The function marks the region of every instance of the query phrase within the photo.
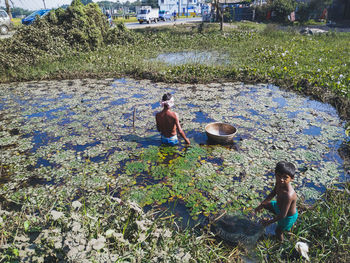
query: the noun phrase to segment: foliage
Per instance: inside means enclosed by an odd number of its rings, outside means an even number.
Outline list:
[[[84,5],[86,5],[89,4],[94,2],[91,0],[81,0],[81,3]]]
[[[260,5],[255,8],[255,19],[260,22],[265,21],[267,21],[267,17],[268,13],[270,10],[270,9],[269,5],[265,4],[264,5]]]
[[[33,25],[19,28],[15,35],[8,40],[6,45],[0,45],[0,73],[14,67],[25,64],[35,64],[40,60],[45,60],[50,57],[60,57],[73,51],[88,51],[95,50],[107,44],[122,44],[126,42],[132,42],[134,36],[124,26],[119,24],[115,28],[110,29],[105,17],[101,12],[97,4],[89,4],[85,6],[79,0],[75,0],[67,9],[60,9],[52,10],[48,15],[41,19],[36,20]]]
[[[234,17],[232,17],[231,13],[229,8],[225,8],[223,15],[224,21],[225,22],[232,22],[234,19]]]
[[[151,6],[153,8],[159,8],[158,1],[156,0],[142,0],[141,2],[143,6]]]
[[[324,8],[328,7],[331,3],[332,5],[333,0],[323,0],[321,1],[317,0],[313,0],[306,3],[302,2],[300,2],[296,5],[298,6],[296,14],[297,14],[297,20],[301,22],[304,22],[308,20],[313,17],[315,18],[319,18]]]
[[[129,11],[136,12],[136,7],[142,5],[140,0],[136,0],[138,1],[129,2],[131,1],[122,2],[116,1],[118,2],[106,1],[98,1],[97,3],[101,9],[112,9],[119,10],[125,8],[129,9]]]
[[[141,152],[140,161],[127,162],[124,168],[126,174],[138,177],[148,175],[150,180],[161,180],[163,181],[145,187],[143,186],[134,188],[130,193],[124,192],[133,200],[137,202],[142,206],[155,204],[162,204],[170,200],[181,199],[190,210],[191,215],[195,217],[200,214],[206,214],[213,213],[217,205],[211,200],[203,195],[202,191],[207,191],[211,184],[206,179],[193,182],[193,175],[202,162],[199,161],[207,155],[206,150],[196,146],[194,146],[184,152],[180,152],[178,157],[171,152],[174,147],[163,147],[160,152],[156,147],[148,148]],[[212,175],[210,180],[215,182],[216,176]],[[168,157],[172,157],[167,166]]]
[[[32,13],[33,12],[22,8],[16,7],[12,7],[11,10],[12,15],[15,19],[18,16],[24,15],[26,16]],[[0,8],[5,9],[5,7],[0,7]]]
[[[346,130],[345,133],[346,131],[346,136],[350,137],[350,123],[349,121],[346,125]],[[349,142],[350,144],[350,139]]]
[[[270,3],[269,5],[270,9],[274,14],[274,16],[272,16],[272,20],[274,21],[281,22],[286,22],[287,20],[288,15],[293,11],[295,10],[296,3],[295,0],[275,0]]]
[[[310,11],[311,11],[309,7],[310,6],[309,3],[300,2],[299,4],[298,2],[298,8],[296,14],[296,20],[301,21],[299,22],[304,22],[308,20],[310,16]]]

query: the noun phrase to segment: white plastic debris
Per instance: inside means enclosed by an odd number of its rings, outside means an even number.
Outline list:
[[[112,229],[108,229],[105,233],[105,234],[107,238],[112,237],[115,232],[116,231]]]
[[[92,244],[93,249],[97,250],[97,251],[103,248],[105,245],[106,240],[105,237],[102,236],[97,239],[92,239],[90,242],[91,246]]]
[[[303,242],[297,242],[295,246],[295,249],[308,261],[310,261],[308,254],[307,254],[309,250],[308,244]]]
[[[72,203],[72,207],[75,209],[79,208],[78,209],[83,205],[78,201],[75,201],[73,202]]]
[[[62,212],[57,211],[53,210],[52,209],[51,214],[53,218],[53,220],[57,220],[63,216],[64,216],[64,213]]]

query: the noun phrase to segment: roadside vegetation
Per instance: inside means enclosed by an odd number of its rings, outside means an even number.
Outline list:
[[[292,29],[282,32],[277,26],[248,23],[236,23],[219,33],[219,25],[185,25],[130,31],[121,23],[110,29],[104,16],[95,4],[84,6],[78,1],[74,1],[67,10],[59,9],[29,27],[21,27],[11,39],[0,40],[0,82],[5,83],[37,80],[120,77],[129,76],[138,79],[146,79],[171,83],[199,83],[237,81],[249,83],[270,83],[308,95],[332,104],[346,120],[350,117],[350,34],[333,32],[317,35],[302,35]],[[109,184],[118,185],[120,179],[112,178],[105,174],[107,185],[102,186],[103,191],[86,194],[90,192],[88,183],[96,184],[84,171],[79,177],[86,184],[77,195],[78,202],[67,192],[55,192],[55,186],[46,185],[39,188],[28,188],[33,192],[19,193],[10,200],[1,198],[0,217],[0,245],[2,245],[0,261],[18,262],[25,258],[30,261],[47,262],[88,259],[102,262],[112,260],[143,262],[234,262],[241,262],[241,256],[249,254],[242,246],[231,246],[214,239],[209,230],[180,230],[172,216],[149,213],[144,213],[137,204],[122,200],[114,196]],[[312,208],[306,207],[300,209],[302,216],[288,240],[282,244],[269,237],[260,240],[255,250],[261,262],[303,262],[299,255],[293,250],[296,240],[309,242],[311,262],[349,262],[349,210],[350,192],[349,183],[328,190]],[[197,63],[170,65],[155,59],[160,54],[185,51],[215,51],[225,55],[228,63],[209,65]],[[1,176],[6,181],[15,167],[4,166],[0,163]],[[78,251],[79,243],[88,250]],[[34,250],[29,244],[37,240]],[[75,179],[70,178],[70,182],[74,187]],[[21,246],[28,248],[24,252],[20,250]],[[11,191],[15,189],[1,189]]]

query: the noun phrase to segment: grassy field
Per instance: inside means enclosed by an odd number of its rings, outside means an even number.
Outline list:
[[[136,22],[138,21],[136,17],[130,17],[126,19],[127,18],[120,17],[116,17],[112,20],[115,22],[131,23]]]

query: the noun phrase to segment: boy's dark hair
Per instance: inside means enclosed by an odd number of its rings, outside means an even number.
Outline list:
[[[172,97],[173,96],[169,93],[167,93],[163,95],[162,100],[163,101],[167,101],[171,99]]]
[[[293,180],[294,178],[294,177],[296,169],[294,165],[294,164],[285,161],[281,161],[277,163],[275,169],[275,174],[285,174],[289,175]]]

